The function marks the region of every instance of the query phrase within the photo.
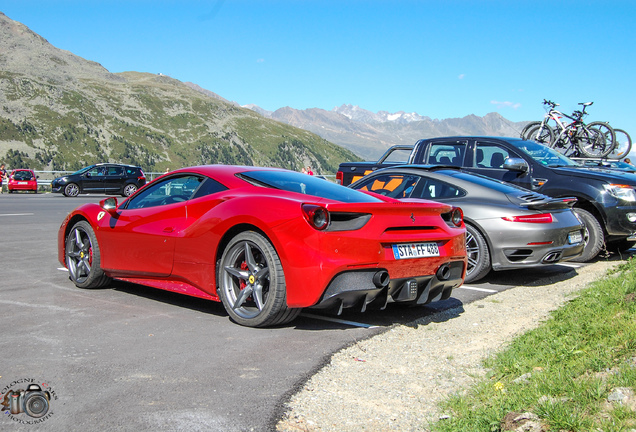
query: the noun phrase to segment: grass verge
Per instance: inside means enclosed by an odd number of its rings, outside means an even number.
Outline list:
[[[636,260],[630,259],[603,278],[581,291],[563,307],[557,310],[539,327],[515,339],[503,350],[485,361],[485,366],[489,372],[474,387],[445,401],[441,408],[449,417],[429,426],[435,432],[484,431],[490,432],[510,430],[523,425],[524,420],[512,421],[518,414],[531,413],[532,422],[543,431],[596,431],[611,432],[636,430],[636,308]]]

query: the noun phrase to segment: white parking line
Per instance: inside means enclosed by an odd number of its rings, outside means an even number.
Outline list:
[[[491,293],[496,293],[499,291],[495,290],[488,289],[473,287],[474,286],[462,285],[458,288],[461,288],[469,290],[484,292]]]
[[[64,271],[68,272],[68,269],[66,268],[57,268],[57,270]]]
[[[377,328],[378,326],[371,325],[367,324],[344,320],[335,318],[307,313],[301,313],[300,316],[317,319],[327,321],[343,324],[350,325],[355,327],[370,328]]]
[[[30,216],[35,214],[33,213],[17,213],[15,214],[0,214],[0,217],[5,216]]]

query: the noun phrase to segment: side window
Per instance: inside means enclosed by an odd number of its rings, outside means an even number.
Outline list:
[[[413,149],[397,149],[390,153],[388,157],[383,160],[383,162],[402,163],[407,163],[409,159]]]
[[[410,198],[417,198],[434,200],[437,199],[444,199],[461,197],[466,195],[465,191],[449,183],[430,178],[425,178],[419,183]]]
[[[105,174],[105,167],[101,166],[99,167],[95,167],[90,170],[87,174],[91,176],[90,177],[100,176],[104,176]]]
[[[385,174],[387,175],[378,176],[368,180],[359,190],[365,191],[369,191],[394,198],[398,199],[412,197],[411,194],[421,177],[413,175]]]
[[[123,173],[123,169],[124,168],[120,167],[111,166],[107,168],[107,171],[106,175],[111,176],[121,176]]]
[[[208,195],[227,190],[227,187],[216,181],[210,178],[206,178],[192,197],[191,199],[199,198]]]
[[[428,159],[426,162],[427,164],[436,165],[463,166],[463,163],[466,145],[463,141],[458,143],[433,143],[430,145]]]
[[[132,209],[153,207],[187,201],[194,196],[205,179],[204,177],[193,175],[182,175],[184,176],[171,177],[155,183],[144,189],[127,202],[126,209]]]
[[[476,149],[474,166],[480,168],[490,168],[499,169],[503,168],[504,160],[511,156],[506,149],[495,144],[485,143],[478,143]]]

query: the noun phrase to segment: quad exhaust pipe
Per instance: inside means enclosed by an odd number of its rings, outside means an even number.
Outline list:
[[[373,275],[372,281],[374,285],[378,288],[384,288],[389,285],[390,281],[389,273],[385,270],[380,270]]]
[[[558,251],[556,252],[551,252],[546,255],[542,260],[542,262],[547,263],[554,263],[560,261],[562,256],[562,252]]]
[[[451,268],[450,263],[445,263],[447,264],[444,264],[437,270],[436,275],[437,279],[441,280],[439,281],[444,281],[450,279],[451,275]]]

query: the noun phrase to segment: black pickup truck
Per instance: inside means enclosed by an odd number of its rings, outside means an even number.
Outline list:
[[[605,247],[612,250],[626,250],[636,244],[636,174],[600,167],[584,167],[550,148],[532,141],[525,141],[517,138],[459,136],[451,137],[424,139],[417,142],[412,146],[396,146],[388,150],[378,162],[342,163],[337,174],[337,181],[346,186],[372,171],[382,168],[401,164],[419,164],[456,166],[465,171],[509,182],[530,190],[554,197],[577,197],[575,211],[586,226],[585,249],[578,261],[584,262],[593,259]],[[404,155],[410,151],[408,158]]]

